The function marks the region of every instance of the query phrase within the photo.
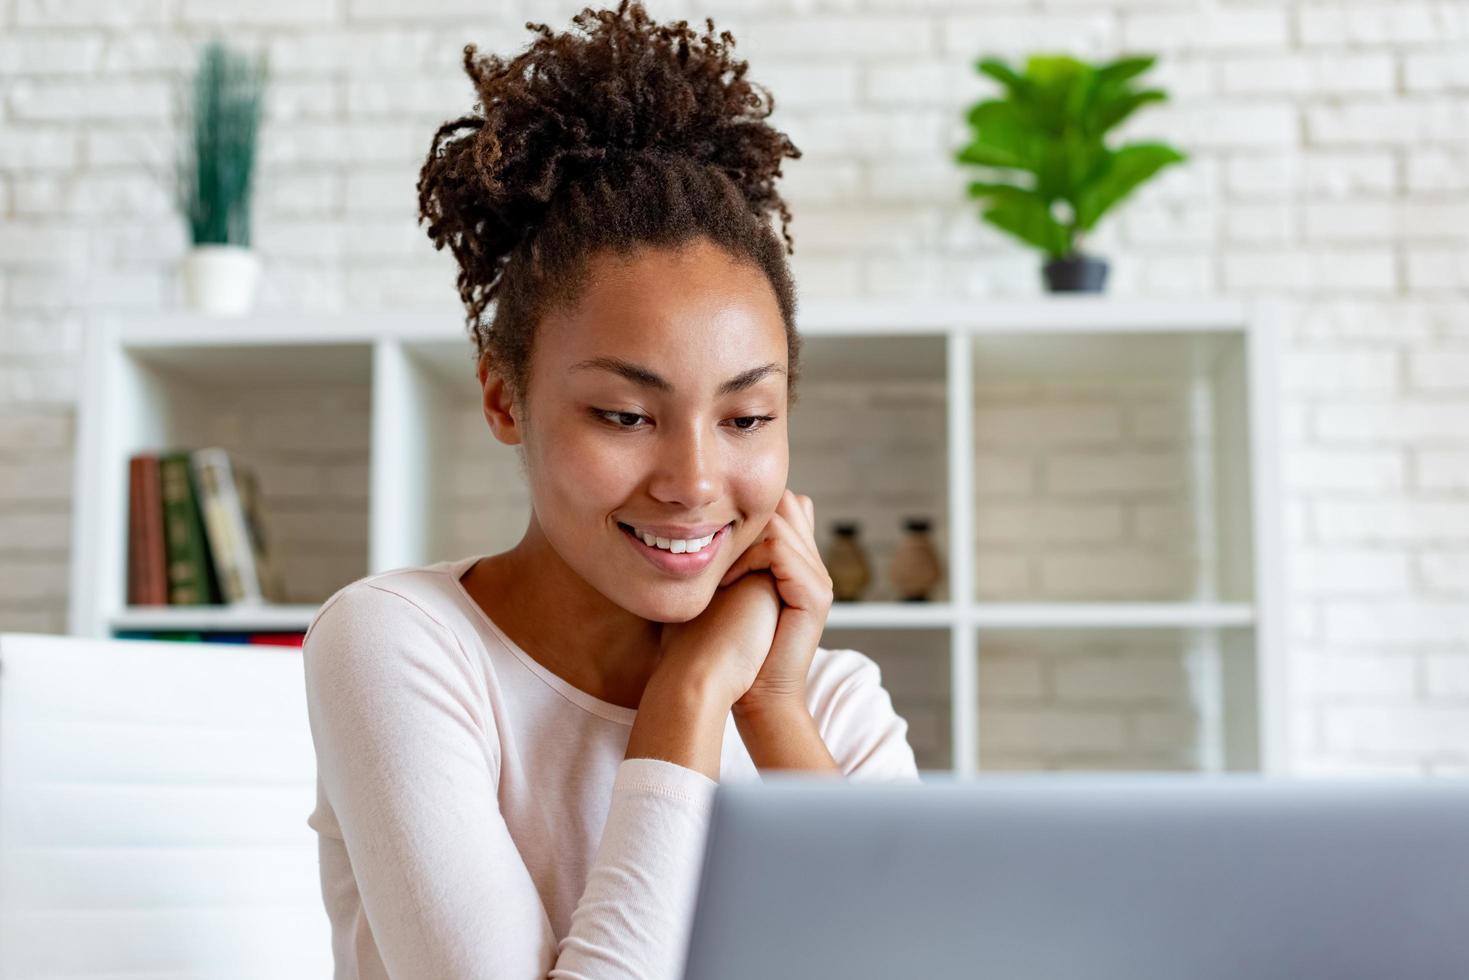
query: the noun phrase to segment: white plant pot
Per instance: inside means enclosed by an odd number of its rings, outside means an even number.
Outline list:
[[[183,259],[182,274],[186,304],[191,309],[212,315],[239,316],[249,312],[253,305],[261,271],[261,259],[251,248],[235,245],[204,244],[193,246]]]

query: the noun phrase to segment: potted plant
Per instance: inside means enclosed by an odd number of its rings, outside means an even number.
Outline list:
[[[1130,56],[1096,66],[1066,55],[1032,55],[1026,60],[1023,74],[997,58],[985,57],[975,64],[978,71],[1002,83],[1004,96],[977,102],[966,111],[974,139],[955,154],[958,162],[994,169],[1000,179],[971,181],[968,196],[985,200],[983,220],[1045,252],[1044,280],[1049,291],[1102,291],[1107,269],[1105,260],[1081,252],[1083,237],[1094,228],[1101,217],[1163,168],[1187,159],[1183,153],[1162,142],[1137,142],[1115,148],[1107,146],[1104,136],[1145,104],[1167,100],[1164,90],[1135,88],[1133,82],[1156,62],[1153,56]]]
[[[188,306],[212,314],[241,315],[251,308],[262,265],[251,247],[250,213],[258,131],[263,108],[267,66],[263,55],[254,64],[215,39],[204,46],[190,90],[185,130],[190,136],[177,161],[177,203],[189,227],[192,247],[181,263],[185,296]]]

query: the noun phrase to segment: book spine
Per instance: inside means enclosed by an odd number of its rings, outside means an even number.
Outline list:
[[[304,644],[305,633],[301,631],[296,632],[276,633],[261,633],[249,634],[248,643],[255,645],[283,646],[301,648]]]
[[[144,461],[140,456],[135,455],[129,458],[128,531],[126,601],[128,605],[137,605],[141,603],[144,590],[143,554],[144,550],[142,513],[145,506],[142,490],[142,473]]]
[[[264,601],[250,543],[247,522],[237,485],[237,469],[227,452],[221,449],[202,449],[193,454],[195,469],[200,478],[208,481],[209,511],[212,520],[211,532],[218,534],[226,550],[225,560],[219,565],[221,580],[227,573],[232,591],[231,602],[258,603]]]
[[[195,451],[189,458],[199,491],[200,508],[222,597],[226,603],[238,603],[246,600],[246,591],[241,579],[238,563],[238,544],[221,487],[228,476],[220,461],[221,451],[213,449]]]
[[[199,605],[215,603],[214,580],[190,470],[188,452],[165,454],[159,462],[165,523],[165,538],[168,563],[168,597],[170,605]]]
[[[255,472],[251,468],[236,466],[236,481],[259,590],[266,601],[280,603],[286,602],[286,590],[265,533],[263,517],[263,502]]]
[[[142,470],[142,487],[143,505],[142,520],[144,589],[140,600],[146,605],[168,605],[167,557],[164,533],[164,511],[160,482],[160,461],[157,454],[145,454]]]

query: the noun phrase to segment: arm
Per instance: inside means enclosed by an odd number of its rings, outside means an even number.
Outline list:
[[[625,759],[618,769],[602,839],[568,935],[557,945],[538,892],[499,809],[498,738],[487,705],[484,675],[448,630],[407,599],[371,585],[347,588],[316,616],[303,648],[309,717],[322,785],[341,828],[366,920],[388,974],[397,980],[674,977],[683,937],[663,924],[682,920],[685,892],[691,892],[714,782],[696,771],[654,759]]]
[[[760,770],[799,770],[838,774],[842,770],[828,748],[811,713],[804,704],[795,703],[788,706],[736,705],[733,713],[741,738],[753,761]]]
[[[450,633],[403,597],[371,586],[352,586],[340,594],[316,615],[303,646],[308,712],[320,779],[341,829],[367,924],[387,972],[394,978],[544,977],[554,948],[549,921],[532,880],[500,812],[497,795],[499,761],[492,719],[485,715],[472,665]]]
[[[731,711],[727,696],[721,696],[713,684],[702,680],[690,672],[665,671],[654,673],[641,699],[625,754],[627,758],[650,758],[663,760],[698,771],[710,780],[718,780],[725,719]]]
[[[711,686],[667,672],[656,673],[642,696],[619,773],[614,802],[583,894],[572,917],[571,933],[562,943],[554,977],[600,979],[609,977],[678,978],[683,968],[713,795],[717,785],[723,730],[730,706]],[[615,951],[630,944],[645,953],[635,962],[627,962]]]

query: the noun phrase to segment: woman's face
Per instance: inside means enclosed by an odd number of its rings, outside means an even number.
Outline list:
[[[776,297],[762,271],[701,238],[681,249],[646,249],[630,257],[596,256],[578,309],[549,315],[538,326],[529,378],[529,427],[522,432],[535,517],[550,545],[577,574],[614,603],[650,621],[683,623],[704,611],[725,571],[760,534],[780,501],[788,478],[787,339]],[[633,530],[668,539],[668,551],[633,535]],[[713,536],[699,551],[672,542],[678,538],[696,543]]]

